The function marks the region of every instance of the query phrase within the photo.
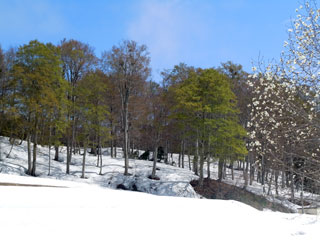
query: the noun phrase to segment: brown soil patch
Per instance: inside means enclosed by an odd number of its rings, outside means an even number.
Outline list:
[[[291,210],[279,204],[271,202],[262,196],[257,195],[246,190],[241,188],[211,179],[205,179],[202,187],[200,186],[198,181],[196,180],[191,181],[190,185],[191,184],[197,193],[209,199],[213,199],[234,200],[239,201],[251,206],[259,210],[263,210],[265,208],[270,209],[275,211],[286,212],[292,212]]]

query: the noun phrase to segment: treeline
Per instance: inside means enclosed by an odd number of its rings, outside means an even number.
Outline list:
[[[160,146],[165,150],[165,162],[168,162],[168,153],[181,153],[177,165],[184,168],[185,156],[189,156],[189,167],[203,179],[205,161],[209,169],[212,159],[219,159],[220,180],[227,163],[243,160],[247,153],[245,142],[246,132],[244,128],[243,118],[237,96],[246,95],[244,86],[246,73],[243,72],[241,66],[227,63],[216,69],[202,69],[180,64],[162,72],[162,81],[158,83],[150,80],[150,58],[146,45],[140,45],[133,41],[124,41],[105,52],[98,58],[90,46],[76,40],[63,40],[56,46],[50,43],[45,44],[35,40],[16,49],[0,50],[1,81],[0,90],[0,134],[11,139],[22,139],[27,141],[28,151],[28,174],[36,176],[37,144],[55,147],[55,160],[59,160],[59,147],[63,145],[67,148],[66,173],[69,174],[73,155],[83,150],[83,177],[85,172],[85,161],[87,149],[97,156],[97,164],[102,174],[102,164],[101,147],[111,147],[111,157],[116,157],[116,147],[122,147],[125,161],[125,175],[129,174],[129,157],[133,157],[135,149],[152,150],[155,157]],[[150,177],[156,178],[156,160]]]
[[[240,66],[231,62],[223,63],[219,68],[201,69],[181,63],[161,73],[162,79],[159,83],[150,80],[150,58],[146,46],[140,45],[133,41],[124,41],[105,52],[98,58],[90,46],[75,40],[63,40],[56,46],[33,41],[16,49],[0,50],[0,134],[15,139],[25,139],[28,143],[28,174],[36,176],[36,154],[37,144],[52,146],[56,149],[54,159],[59,160],[59,147],[64,145],[67,149],[66,173],[69,174],[73,154],[79,153],[83,148],[83,177],[85,172],[85,161],[87,150],[97,155],[97,165],[102,173],[101,147],[111,147],[111,157],[116,157],[116,146],[123,149],[125,164],[125,175],[129,174],[129,158],[135,156],[134,149],[151,150],[155,157],[160,146],[164,149],[166,163],[171,163],[169,153],[179,153],[178,167],[187,168],[199,175],[201,184],[205,173],[210,178],[210,164],[218,161],[219,181],[226,177],[226,169],[230,168],[233,180],[235,167],[243,172],[244,186],[250,185],[255,181],[261,183],[264,193],[271,194],[275,189],[276,195],[281,194],[280,189],[290,189],[290,196],[293,202],[297,189],[301,192],[300,199],[304,201],[304,190],[320,194],[320,137],[319,106],[320,86],[319,82],[320,62],[318,42],[320,31],[320,13],[314,1],[307,2],[297,10],[297,18],[292,21],[293,28],[289,30],[289,40],[285,42],[286,50],[282,53],[280,63],[264,65],[261,61],[249,76]],[[156,178],[156,160],[150,178]]]

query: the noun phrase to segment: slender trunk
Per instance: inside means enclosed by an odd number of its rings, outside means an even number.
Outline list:
[[[168,146],[169,144],[167,139],[165,149],[165,156],[164,163],[167,164],[168,164],[168,160],[169,156],[168,151]]]
[[[11,145],[10,150],[6,157],[7,158],[9,158],[13,148],[15,142],[15,138],[11,139],[11,137],[9,141]]]
[[[158,149],[157,148],[157,144],[154,149],[153,163],[153,167],[151,177],[153,179],[157,178],[156,177],[156,169],[157,157],[157,153]]]
[[[263,153],[262,157],[261,166],[261,177],[260,175],[261,179],[261,182],[263,190],[263,193],[265,193],[265,157]]]
[[[102,149],[101,144],[101,140],[99,137],[99,148],[98,155],[100,155],[100,170],[99,175],[102,175],[102,167],[103,169],[102,160]]]
[[[67,145],[67,154],[66,169],[66,174],[69,174],[70,173],[70,169],[71,155],[72,148],[71,147],[71,135],[70,131],[73,131],[69,129],[68,130]]]
[[[113,149],[114,151],[113,147],[113,143],[112,134],[111,134],[110,147],[111,145],[110,149],[111,153],[110,151],[111,157],[112,158],[114,158],[114,153]]]
[[[283,170],[281,174],[281,187],[282,189],[285,188],[285,171]]]
[[[181,165],[181,161],[182,149],[182,142],[181,140],[180,147],[180,148],[178,160],[178,166],[180,169]]]
[[[292,202],[294,199],[294,186],[293,171],[293,158],[291,153],[290,156],[290,171],[291,169],[290,174],[290,181],[291,197]]]
[[[301,177],[301,189],[300,198],[302,209],[302,213],[304,213],[304,172]]]
[[[31,174],[32,176],[36,176],[36,168],[37,152],[37,146],[38,128],[37,130],[38,126],[38,120],[36,115],[35,122],[34,131],[34,135],[33,152],[33,157],[32,170]]]
[[[50,173],[51,169],[51,125],[49,128],[49,140],[48,147],[49,155],[48,153],[49,161],[49,166],[48,175],[52,174]]]
[[[249,156],[246,157],[246,162],[245,166],[243,170],[244,184],[245,187],[249,186],[248,185],[248,172],[249,160]]]
[[[99,166],[100,162],[100,155],[98,151],[99,151],[99,147],[97,152],[96,150],[97,154],[96,156],[97,158],[96,167],[99,167],[100,165]]]
[[[191,167],[191,160],[190,151],[188,151],[188,160],[189,170],[191,171],[192,170]]]
[[[128,149],[128,99],[125,99],[124,106],[124,154],[125,168],[124,175],[129,175],[128,169],[129,169]]]
[[[223,179],[226,179],[226,171],[227,167],[226,166],[226,162],[224,161],[222,169],[223,169],[223,171],[222,175]]]
[[[279,178],[279,170],[276,170],[275,173],[275,186],[276,196],[280,195],[279,194],[278,190],[279,188],[278,180]]]
[[[234,180],[234,164],[235,163],[231,162],[231,168],[232,180]],[[241,168],[240,167],[240,169],[241,169]]]
[[[183,139],[182,144],[182,154],[181,159],[182,163],[181,167],[182,166],[183,169],[184,167],[184,163],[185,149],[185,142]]]
[[[75,145],[75,135],[76,121],[75,116],[73,116],[72,132],[71,144],[70,148],[71,146],[70,153],[70,163],[71,165],[72,158],[72,154],[74,147],[75,149],[74,143]],[[75,109],[74,111],[74,115],[75,115]]]
[[[218,181],[221,182],[223,177],[223,171],[224,161],[219,158],[218,167]]]
[[[55,161],[59,161],[59,147],[57,144],[55,147],[55,155],[54,159]]]
[[[28,158],[28,169],[27,174],[30,175],[31,175],[32,171],[32,166],[31,151],[31,137],[30,133],[28,133],[27,138],[27,142]]]
[[[211,175],[210,172],[210,157],[208,154],[207,159],[207,177],[209,180]]]
[[[204,162],[204,142],[202,139],[201,143],[200,156],[200,166],[199,173],[200,171],[199,180],[199,185],[202,186],[203,186],[203,178]]]
[[[197,174],[198,176],[198,166],[199,150],[199,142],[198,137],[197,137],[195,145],[196,145],[194,158],[193,159],[193,170],[196,176]]]
[[[267,195],[270,195],[271,191],[272,182],[274,174],[274,170],[272,170],[270,178],[268,184],[268,190]]]
[[[92,151],[95,157],[96,155],[97,157],[97,144],[99,140],[98,139],[99,137],[97,135],[96,130],[95,133],[94,142],[92,144],[92,150],[94,151]],[[98,166],[98,161],[97,163],[97,168]],[[98,158],[99,160],[99,157]]]
[[[87,146],[87,139],[85,139],[84,142],[84,151],[83,155],[82,168],[82,173],[81,178],[85,178],[85,164],[86,160]]]

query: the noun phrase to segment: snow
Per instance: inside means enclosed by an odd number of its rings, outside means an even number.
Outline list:
[[[0,186],[0,225],[1,239],[9,240],[14,239],[101,239],[211,239],[306,239],[310,240],[319,238],[320,221],[314,216],[273,212],[259,211],[244,204],[234,201],[212,200],[188,198],[157,196],[144,193],[125,191],[119,191],[86,184],[74,186],[70,186],[70,182],[51,180],[50,184],[56,185],[61,183],[69,188]],[[38,183],[44,180],[38,178],[33,184]],[[10,175],[4,175],[1,180],[11,180],[4,177]]]
[[[176,167],[158,163],[157,166],[158,170],[156,174],[161,180],[152,180],[147,177],[151,174],[153,162],[149,161],[130,159],[130,168],[129,170],[130,176],[124,176],[124,162],[120,151],[117,155],[121,157],[114,159],[109,156],[109,149],[103,149],[103,168],[102,175],[99,176],[100,168],[96,167],[97,157],[92,155],[88,154],[86,158],[86,170],[85,179],[80,178],[82,167],[82,155],[73,155],[70,175],[65,174],[66,166],[66,149],[62,147],[59,158],[63,161],[61,162],[51,160],[51,172],[48,177],[48,148],[39,146],[37,160],[37,175],[42,178],[57,179],[79,182],[107,187],[115,189],[120,184],[129,189],[135,188],[139,191],[159,195],[188,197],[197,198],[199,197],[190,184],[190,181],[198,178],[192,172],[186,169],[179,169],[178,172]],[[0,161],[0,182],[2,173],[14,175],[27,176],[25,173],[27,169],[27,149],[26,142],[14,146],[9,158],[5,158],[10,151],[11,146],[7,138],[3,138],[1,142],[2,161]],[[51,156],[54,157],[54,151],[51,149]],[[28,182],[30,177],[26,177],[24,181]]]
[[[247,205],[234,201],[200,199],[189,184],[190,180],[198,178],[189,170],[163,164],[159,164],[157,174],[159,181],[147,178],[151,173],[152,162],[139,160],[130,160],[130,170],[131,176],[123,176],[123,158],[112,159],[108,154],[108,149],[104,149],[103,164],[103,175],[98,174],[100,170],[96,165],[96,156],[87,156],[86,179],[80,179],[81,171],[82,155],[74,156],[70,175],[65,175],[65,162],[52,161],[51,175],[48,177],[48,148],[39,147],[37,170],[38,178],[25,176],[27,163],[26,144],[15,145],[9,158],[5,157],[11,148],[7,138],[3,138],[0,148],[1,155],[0,168],[0,238],[8,240],[15,239],[94,239],[98,238],[117,239],[224,239],[319,239],[320,220],[315,215],[290,214],[268,211],[259,211]],[[128,188],[132,188],[134,183],[137,190],[148,193],[114,190],[118,184],[122,184]],[[13,183],[18,186],[1,186],[1,183]],[[65,159],[65,149],[61,149],[61,159]],[[19,186],[19,184],[29,185],[33,186]],[[215,169],[212,174],[215,178]],[[38,187],[43,184],[47,187]]]

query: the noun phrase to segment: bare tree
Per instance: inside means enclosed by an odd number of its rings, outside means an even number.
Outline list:
[[[71,102],[70,107],[68,113],[68,119],[70,126],[69,130],[67,133],[67,158],[66,173],[69,174],[70,170],[70,166],[72,154],[75,142],[76,120],[76,116],[75,101],[76,103],[75,89],[79,81],[84,75],[92,66],[95,62],[96,59],[92,48],[88,45],[75,40],[68,40],[64,39],[61,43],[59,47],[61,51],[62,67],[65,79],[70,83],[70,90],[68,94],[68,98]],[[56,152],[58,152],[58,148],[56,147]]]
[[[137,88],[146,81],[150,74],[150,70],[149,65],[150,61],[149,54],[145,45],[139,45],[134,41],[125,40],[118,45],[120,46],[113,46],[112,50],[108,52],[103,53],[102,59],[102,63],[107,73],[109,73],[118,88],[121,99],[122,120],[123,140],[123,144],[125,163],[125,170],[124,174],[128,175],[129,162],[128,159],[128,134],[129,126],[128,119],[129,105],[130,97],[135,88]]]

